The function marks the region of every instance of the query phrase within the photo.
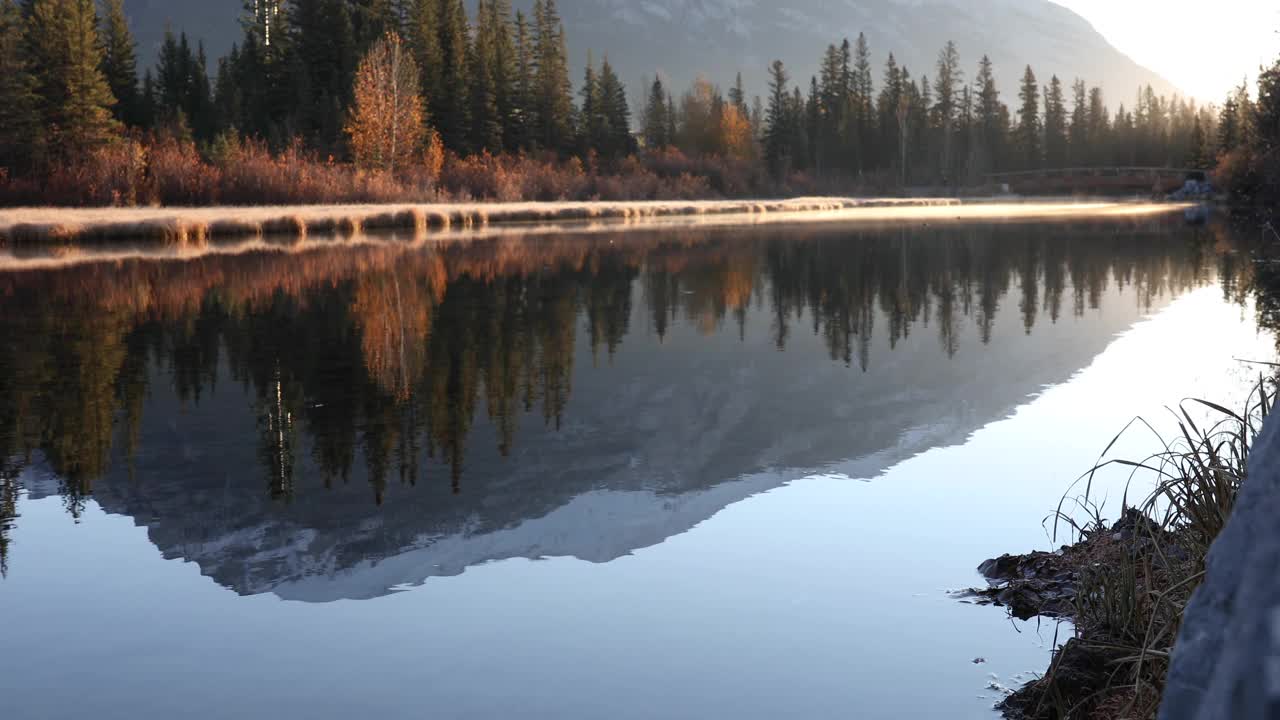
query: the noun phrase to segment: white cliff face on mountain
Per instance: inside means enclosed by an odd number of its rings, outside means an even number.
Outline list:
[[[1030,64],[1044,83],[1055,74],[1068,84],[1076,77],[1103,88],[1113,109],[1121,103],[1130,104],[1139,87],[1151,84],[1161,95],[1176,91],[1170,83],[1118,51],[1080,15],[1046,0],[699,0],[559,0],[577,80],[590,52],[608,56],[636,98],[643,97],[643,81],[661,73],[677,93],[700,75],[727,87],[740,71],[751,94],[765,94],[767,67],[775,59],[783,60],[797,84],[808,84],[827,46],[865,33],[871,47],[877,83],[889,52],[915,76],[933,76],[939,49],[950,39],[959,46],[967,80],[971,81],[982,54],[991,57],[1006,102],[1016,102],[1016,88],[1024,67]],[[204,41],[211,56],[222,56],[239,37],[238,0],[136,0],[129,10],[144,59],[154,57],[167,24]],[[514,5],[528,13],[534,0],[515,0]]]

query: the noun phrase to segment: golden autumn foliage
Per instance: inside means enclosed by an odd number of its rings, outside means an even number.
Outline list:
[[[423,167],[428,177],[434,179],[440,177],[446,158],[446,149],[441,135],[433,128],[428,128],[425,133],[423,160]]]
[[[753,129],[749,118],[734,105],[726,105],[720,115],[719,136],[719,143],[726,156],[737,159],[752,159],[755,154],[755,141]]]
[[[414,162],[423,140],[425,107],[420,93],[419,70],[410,53],[399,36],[389,32],[373,46],[358,68],[354,85],[354,105],[346,128],[357,166],[363,169],[393,172]]]
[[[361,275],[357,283],[352,311],[362,330],[362,351],[369,376],[387,393],[398,401],[408,400],[413,381],[422,375],[426,360],[424,339],[430,334],[433,305],[443,298],[443,287],[434,287],[445,272],[439,255],[431,255],[425,268],[401,264],[383,273],[368,273]]]
[[[699,78],[682,98],[679,110],[681,132],[676,140],[682,151],[696,157],[708,156],[732,160],[749,160],[754,158],[756,145],[755,133],[749,117],[737,106],[724,100],[716,87],[704,78]]]

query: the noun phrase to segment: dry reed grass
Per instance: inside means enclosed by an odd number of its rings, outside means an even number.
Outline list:
[[[1173,411],[1179,434],[1168,439],[1142,418],[1135,420],[1106,447],[1103,459],[1132,428],[1147,428],[1164,449],[1141,461],[1114,459],[1102,462],[1078,481],[1084,484],[1083,495],[1070,499],[1089,516],[1079,521],[1065,510],[1069,500],[1065,496],[1055,513],[1055,536],[1061,523],[1075,531],[1089,559],[1076,570],[1075,637],[1056,653],[1049,674],[1016,694],[1006,706],[1027,718],[1156,718],[1175,643],[1190,596],[1202,581],[1209,550],[1228,522],[1242,484],[1247,480],[1249,453],[1276,400],[1275,382],[1261,378],[1240,413],[1204,400],[1188,401],[1215,414],[1208,423],[1195,421],[1185,404]],[[1131,471],[1123,503],[1125,516],[1132,518],[1130,536],[1120,538],[1102,519],[1100,505],[1093,498],[1096,473],[1114,465]],[[1151,478],[1150,490],[1131,507],[1128,492],[1139,477]]]
[[[0,210],[0,245],[24,246],[142,242],[165,245],[181,245],[259,237],[358,237],[369,231],[443,232],[501,226],[616,224],[642,224],[662,221],[689,224],[745,222],[849,221],[854,222],[917,222],[938,223],[972,221],[1075,220],[1084,217],[1140,216],[1171,211],[1171,206],[1112,203],[1032,203],[1014,204],[970,203],[933,199],[863,199],[815,197],[776,201],[639,202],[387,205],[173,208],[27,208]]]

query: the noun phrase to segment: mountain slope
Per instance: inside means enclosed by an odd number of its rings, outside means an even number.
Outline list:
[[[797,83],[806,84],[827,45],[866,32],[876,66],[881,66],[890,51],[916,75],[933,75],[937,51],[950,39],[959,44],[967,79],[971,79],[981,54],[990,54],[1007,103],[1016,102],[1016,82],[1029,63],[1045,83],[1055,73],[1067,83],[1077,77],[1102,86],[1112,107],[1130,103],[1138,87],[1150,84],[1161,94],[1174,92],[1173,85],[1116,50],[1081,16],[1048,0],[791,0],[781,3],[764,0],[562,0],[560,6],[575,67],[584,64],[589,50],[608,54],[635,97],[643,97],[642,81],[659,72],[681,90],[700,74],[726,87],[740,70],[751,93],[764,94],[767,65],[774,59],[784,60]],[[144,60],[154,57],[166,24],[204,41],[212,58],[223,55],[239,35],[239,0],[126,0]],[[516,0],[515,6],[528,11],[533,0]]]
[[[1023,67],[1030,63],[1045,82],[1054,73],[1068,81],[1078,76],[1103,86],[1114,104],[1128,101],[1140,85],[1151,84],[1162,94],[1174,90],[1169,83],[1117,51],[1079,15],[1045,0],[793,0],[784,4],[754,0],[588,0],[566,4],[564,11],[572,48],[581,56],[586,45],[607,50],[631,82],[658,69],[684,87],[698,72],[726,85],[740,69],[753,91],[762,93],[766,66],[775,58],[782,59],[791,69],[792,79],[803,83],[814,73],[825,46],[865,31],[878,67],[891,52],[916,75],[933,75],[938,50],[950,39],[958,43],[969,79],[982,53],[990,54],[1007,101],[1011,101]]]

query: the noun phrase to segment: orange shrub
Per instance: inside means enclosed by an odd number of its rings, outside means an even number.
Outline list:
[[[296,143],[276,154],[261,141],[219,137],[203,155],[191,141],[167,135],[145,139],[127,139],[91,153],[80,161],[51,170],[44,176],[0,178],[0,205],[31,204],[86,205],[240,205],[490,201],[681,200],[777,196],[818,191],[820,186],[806,175],[796,174],[776,183],[754,159],[715,156],[690,157],[672,147],[606,163],[575,158],[561,159],[551,154],[494,156],[487,153],[464,157],[446,151],[433,133],[418,161],[398,172],[360,171],[351,164],[319,159]],[[833,192],[850,192],[855,183],[828,179],[821,189]]]
[[[405,202],[425,200],[425,195],[385,172],[360,172],[350,165],[323,162],[307,153],[296,143],[280,154],[272,154],[262,142],[247,141],[230,147],[218,161],[221,178],[221,202],[228,204],[310,204]]]
[[[1213,173],[1214,184],[1220,187],[1229,188],[1234,198],[1239,201],[1252,202],[1262,188],[1262,175],[1257,161],[1253,153],[1243,148],[1222,154]]]
[[[47,178],[42,194],[59,204],[76,205],[135,205],[146,201],[147,148],[129,137],[93,151],[78,161],[55,167]]]
[[[191,142],[172,138],[162,138],[151,143],[148,155],[150,176],[149,201],[165,205],[208,205],[220,202],[220,190],[223,180],[218,168],[205,163]]]
[[[434,128],[428,128],[424,143],[425,149],[423,155],[422,169],[428,177],[434,179],[439,178],[444,164],[446,151],[442,137]]]
[[[551,159],[540,159],[521,156],[515,160],[519,165],[518,172],[521,177],[521,185],[524,198],[534,201],[586,200],[591,199],[593,192],[592,183],[581,161],[575,157],[562,162]]]

